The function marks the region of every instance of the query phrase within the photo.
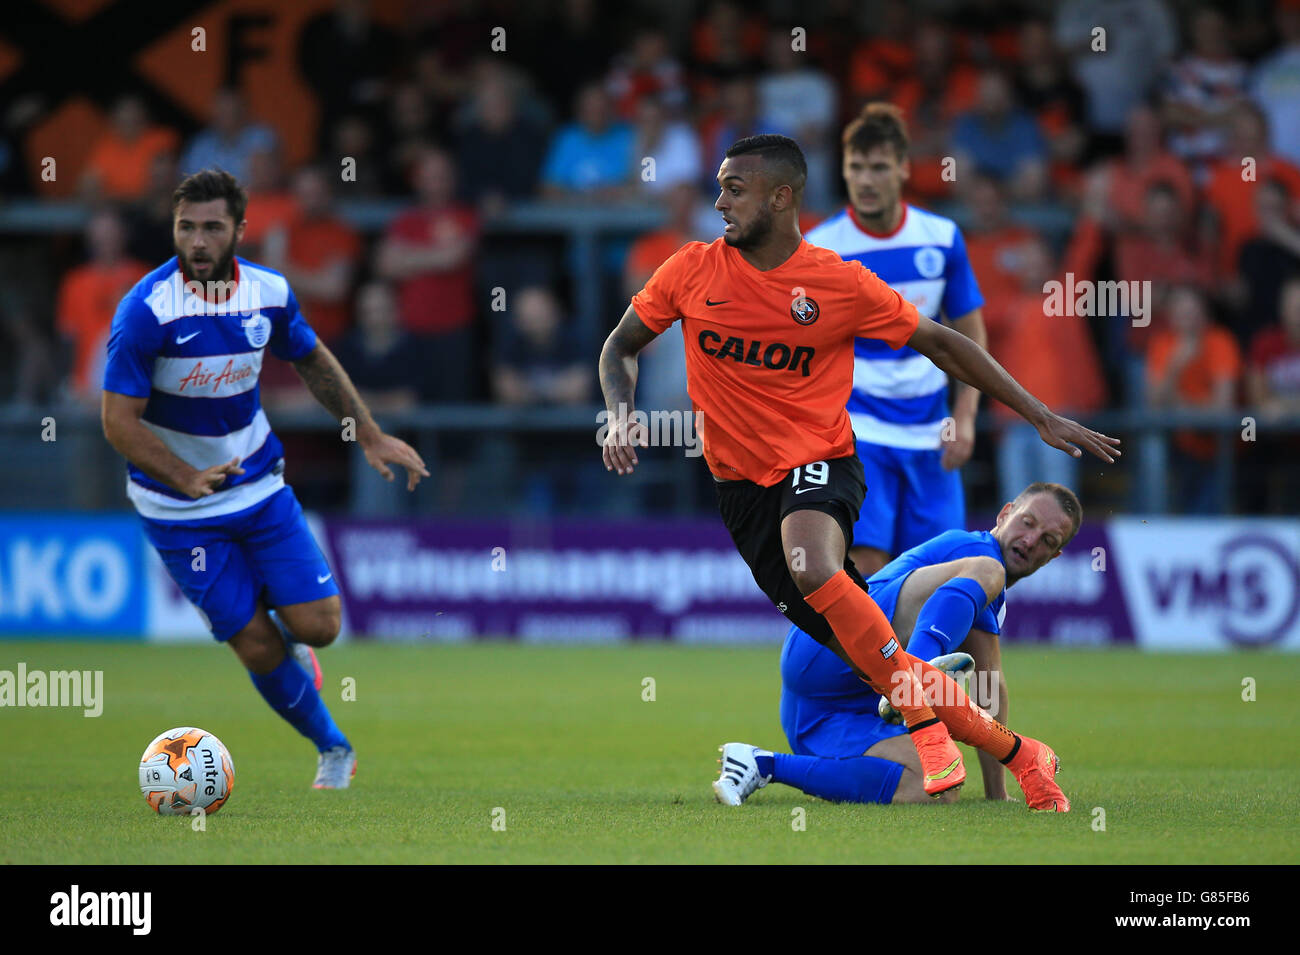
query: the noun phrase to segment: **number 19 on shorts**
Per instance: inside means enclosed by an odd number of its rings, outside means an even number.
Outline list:
[[[828,461],[819,461],[794,468],[792,475],[792,486],[796,495],[818,487],[825,487],[828,483],[830,471]]]

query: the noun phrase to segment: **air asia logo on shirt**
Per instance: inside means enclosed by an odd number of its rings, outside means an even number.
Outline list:
[[[741,364],[775,370],[786,369],[799,372],[804,378],[810,375],[810,362],[816,350],[807,346],[792,347],[781,342],[766,344],[758,340],[747,341],[739,337],[729,337],[724,341],[718,333],[707,329],[699,333],[698,344],[703,352],[719,360],[731,359]]]
[[[214,394],[221,390],[223,386],[234,385],[256,374],[256,367],[250,363],[244,364],[236,369],[233,358],[227,360],[220,371],[210,371],[204,368],[204,361],[198,361],[187,375],[179,380],[179,392],[184,393],[188,390],[209,389]]]
[[[258,313],[250,318],[242,320],[241,324],[244,329],[249,344],[255,348],[260,348],[266,345],[271,333],[271,322],[265,315]]]
[[[820,312],[819,307],[815,301],[805,296],[799,296],[791,303],[791,315],[796,322],[802,325],[811,325],[818,319]]]

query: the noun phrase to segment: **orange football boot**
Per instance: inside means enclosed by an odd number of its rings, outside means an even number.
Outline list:
[[[940,721],[910,733],[921,762],[924,791],[932,797],[937,797],[944,792],[961,786],[965,782],[966,774],[961,754],[952,740],[947,729]]]
[[[1022,735],[1020,750],[1008,765],[1025,794],[1027,806],[1032,810],[1043,811],[1070,812],[1070,803],[1059,786],[1055,782],[1055,777],[1060,769],[1060,760],[1051,748],[1044,743]]]

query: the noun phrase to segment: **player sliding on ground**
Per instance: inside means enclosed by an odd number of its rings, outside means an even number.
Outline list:
[[[1074,492],[1058,484],[1034,483],[1001,509],[992,532],[947,531],[905,552],[868,579],[871,596],[891,622],[895,636],[908,653],[950,673],[974,669],[980,687],[998,695],[978,702],[992,709],[1001,723],[1007,724],[1008,697],[1002,673],[998,638],[1006,612],[1005,590],[1053,560],[1078,530],[1082,512]],[[793,754],[775,754],[741,742],[723,746],[722,772],[713,785],[717,801],[736,806],[768,782],[780,782],[833,802],[925,802],[918,757],[888,700],[871,691],[840,659],[797,627],[791,627],[781,654],[781,722]],[[1069,802],[1050,774],[1035,772],[1033,764],[1021,762],[1019,780],[1031,809],[1069,811]],[[1007,800],[1002,762],[981,751],[980,756],[986,798]]]
[[[183,593],[199,610],[215,639],[229,644],[270,707],[315,744],[320,754],[314,788],[346,789],[356,768],[355,752],[319,696],[322,678],[313,648],[329,645],[340,633],[340,592],[292,490],[285,484],[283,450],[259,404],[258,379],[265,351],[292,363],[314,396],[361,446],[369,463],[391,480],[390,463],[406,468],[408,490],[429,473],[413,448],[380,430],[343,369],[305,320],[284,276],[233,255],[245,229],[246,192],[228,172],[205,170],[183,180],[173,195],[173,237],[177,256],[143,277],[121,301],[111,325],[102,401],[105,437],[129,461],[127,493],[141,516],[147,536]]]
[[[907,344],[947,372],[1007,405],[1035,425],[1046,444],[1078,456],[1082,448],[1111,463],[1119,442],[1057,415],[1028,393],[968,337],[919,315],[915,308],[861,265],[804,242],[796,221],[807,168],[800,147],[786,136],[762,135],[741,140],[728,149],[717,178],[721,191],[715,205],[726,223],[722,240],[687,243],[656,271],[605,342],[598,370],[611,420],[602,451],[606,467],[622,475],[631,473],[647,437],[632,415],[639,351],[677,320],[682,322],[689,390],[701,423],[704,456],[715,479],[721,516],[761,590],[791,621],[838,655],[879,692],[906,685],[901,711],[918,752],[926,794],[936,796],[963,783],[966,775],[954,738],[1006,760],[1015,773],[1030,762],[1050,777],[1055,761],[1048,747],[1012,733],[972,703],[950,678],[900,649],[887,618],[868,595],[866,585],[846,555],[866,489],[846,405],[852,383],[854,338],[877,338],[895,349]],[[933,707],[924,701],[921,683],[946,680]]]

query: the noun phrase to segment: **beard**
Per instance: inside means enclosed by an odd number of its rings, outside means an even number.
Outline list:
[[[206,253],[206,261],[211,263],[213,267],[204,282],[225,282],[233,278],[233,260],[235,252],[235,240],[232,238],[228,246],[218,254],[214,256],[211,252]],[[174,248],[179,258],[187,280],[196,280],[194,265],[192,258],[185,256],[178,245]]]
[[[763,208],[756,214],[755,218],[746,230],[738,228],[735,236],[723,236],[726,243],[736,248],[744,250],[752,250],[761,246],[766,242],[773,230],[773,217],[769,209]]]

